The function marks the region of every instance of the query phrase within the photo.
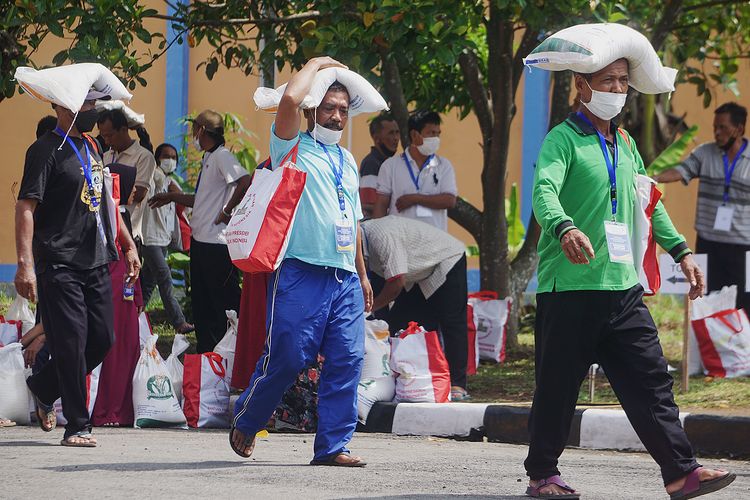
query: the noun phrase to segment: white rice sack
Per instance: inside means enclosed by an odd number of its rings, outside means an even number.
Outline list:
[[[39,70],[28,67],[17,67],[14,77],[27,94],[42,101],[60,105],[74,112],[79,111],[92,87],[97,91],[114,99],[130,100],[132,96],[121,82],[109,69],[98,63],[80,63]]]
[[[21,425],[26,425],[30,423],[29,402],[29,392],[27,388],[21,343],[13,343],[0,348],[0,418],[9,419],[14,421]]]
[[[625,58],[629,63],[629,84],[641,93],[650,94],[658,94],[674,91],[674,83],[677,73],[676,69],[663,66],[650,41],[639,32],[625,25],[613,23],[583,24],[566,28],[550,36],[532,51],[524,60],[524,65],[552,71],[569,70],[579,73],[588,74],[597,72],[618,59]]]
[[[387,103],[375,88],[362,76],[350,70],[342,68],[326,68],[317,73],[310,91],[301,104],[301,108],[306,109],[318,107],[333,81],[338,81],[346,87],[350,95],[349,117],[362,113],[370,113],[388,109]],[[259,109],[271,112],[276,112],[279,103],[287,84],[284,84],[275,89],[260,87],[255,91],[253,98],[256,105]]]
[[[134,427],[138,428],[153,427],[174,427],[187,428],[185,417],[174,391],[173,383],[166,365],[156,348],[158,335],[153,335],[147,341],[143,348],[133,376],[133,402],[135,417]]]
[[[121,109],[127,120],[127,126],[132,129],[145,125],[145,115],[137,113],[129,107],[121,100],[97,100],[95,106],[97,111],[101,112],[106,110]]]

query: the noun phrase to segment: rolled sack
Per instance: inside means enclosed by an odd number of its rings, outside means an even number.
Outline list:
[[[14,77],[23,90],[29,95],[39,100],[60,105],[74,112],[78,112],[83,105],[92,87],[100,95],[96,97],[108,96],[112,99],[129,100],[133,97],[116,76],[104,66],[98,63],[80,63],[39,70],[28,67],[17,67]]]
[[[377,90],[362,76],[350,70],[342,68],[327,68],[317,72],[310,91],[303,101],[300,107],[304,109],[314,108],[318,106],[324,97],[330,85],[337,81],[346,87],[350,97],[349,117],[362,113],[370,113],[388,109],[387,103]],[[284,84],[275,89],[260,87],[254,93],[253,100],[258,108],[270,112],[276,112],[280,101],[288,84]]]
[[[121,100],[97,100],[95,106],[97,111],[101,112],[107,110],[119,109],[123,112],[126,118],[128,128],[132,129],[145,125],[145,115],[137,113],[133,109],[129,107]]]
[[[548,37],[523,60],[524,65],[552,71],[570,70],[574,72],[585,74],[595,73],[618,59],[625,58],[629,64],[629,85],[644,94],[658,94],[674,91],[674,84],[677,73],[676,69],[663,66],[659,57],[648,39],[641,33],[625,25],[612,23],[582,24],[566,28]]]

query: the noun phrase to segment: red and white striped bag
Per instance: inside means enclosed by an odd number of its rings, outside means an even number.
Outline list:
[[[716,313],[710,316],[691,322],[697,339],[703,364],[707,375],[715,377],[731,377],[750,376],[750,323],[744,310],[731,309]]]
[[[99,378],[102,364],[100,364],[90,373],[86,377],[86,389],[87,391],[86,404],[89,415],[93,414],[93,410],[97,399],[99,386]],[[54,403],[57,420],[57,424],[62,426],[68,423],[63,414],[63,409],[61,399],[58,398]]]
[[[284,257],[301,196],[304,190],[307,174],[297,169],[296,164],[298,148],[298,143],[282,161],[282,166],[272,171],[267,169],[256,169],[252,182],[237,210],[228,224],[225,234],[230,256],[235,266],[248,273],[266,273],[274,271],[280,264]]]
[[[183,384],[182,392],[183,398],[183,411],[189,426],[195,428],[229,428],[230,414],[229,408],[230,394],[229,386],[226,380],[226,362],[218,353],[210,352],[209,353],[185,355],[184,361]]]
[[[395,401],[444,403],[450,401],[450,394],[451,384],[449,367],[441,346],[436,331],[428,332],[412,321],[407,329],[400,332],[398,337],[391,338],[391,350],[390,365],[392,370],[397,374]]]
[[[474,318],[473,306],[468,303],[467,310],[467,328],[468,350],[467,369],[466,371],[467,375],[476,375],[480,360],[479,353],[479,347],[477,333]]]

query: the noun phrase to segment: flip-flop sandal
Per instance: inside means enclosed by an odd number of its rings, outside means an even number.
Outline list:
[[[87,432],[81,433],[76,433],[66,437],[62,439],[60,444],[63,446],[72,447],[92,448],[97,446],[97,443],[90,441],[92,434]],[[78,438],[85,440],[81,442],[74,442],[69,440],[72,438]]]
[[[0,419],[0,428],[10,427],[14,427],[18,424],[16,422],[8,419]]]
[[[721,477],[710,480],[700,481],[700,468],[692,471],[687,477],[684,485],[682,489],[669,495],[671,500],[684,500],[693,498],[717,491],[729,485],[736,479],[736,475],[728,472]]]
[[[57,416],[55,410],[54,405],[46,405],[39,400],[37,396],[32,394],[36,408],[36,414],[39,426],[45,432],[51,432],[56,428],[57,422]],[[51,427],[45,427],[45,422]]]
[[[356,461],[346,462],[338,462],[336,459],[340,456],[344,456],[351,457],[351,455],[347,453],[340,453],[325,459],[315,459],[310,462],[310,465],[319,466],[326,466],[349,467],[364,467],[368,464],[363,460],[358,458]]]
[[[471,400],[471,397],[466,390],[458,386],[456,386],[451,388],[451,402],[459,402]]]
[[[254,450],[256,440],[255,436],[246,436],[242,444],[242,448],[238,448],[233,441],[233,437],[236,429],[233,425],[230,429],[229,438],[230,445],[233,451],[238,455],[243,458],[250,458]],[[250,451],[247,454],[243,453],[242,449]]]
[[[537,486],[527,486],[526,495],[530,497],[542,499],[553,499],[568,500],[579,499],[580,495],[571,487],[564,482],[558,474],[541,480]],[[539,490],[549,485],[555,485],[570,493],[558,495],[552,493],[543,493]]]

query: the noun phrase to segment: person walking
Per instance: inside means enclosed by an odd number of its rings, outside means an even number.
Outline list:
[[[672,393],[673,380],[668,371],[654,322],[643,300],[643,287],[639,284],[628,235],[632,233],[636,174],[646,175],[642,160],[632,138],[612,121],[625,104],[629,83],[629,60],[620,58],[592,74],[575,74],[575,84],[583,107],[547,134],[537,160],[532,201],[534,213],[543,230],[540,238],[535,338],[536,388],[529,420],[530,445],[524,465],[530,480],[527,495],[538,498],[579,498],[578,493],[561,479],[557,463],[568,439],[579,389],[592,363],[600,363],[638,436],[660,468],[666,490],[672,499],[690,498],[723,488],[734,480],[734,474],[700,467],[679,419],[679,412]],[[663,205],[659,201],[652,218],[654,240],[679,263],[690,285],[689,298],[694,299],[703,294],[703,275],[684,239],[675,229]]]
[[[178,334],[185,334],[193,331],[194,327],[186,321],[182,310],[174,294],[171,271],[166,259],[169,246],[175,238],[180,238],[175,204],[167,204],[158,208],[146,209],[143,220],[143,244],[142,251],[144,263],[141,275],[141,283],[144,303],[148,304],[154,289],[158,286],[160,296],[168,319]],[[153,181],[153,188],[149,193],[149,198],[159,193],[175,192],[181,194],[181,189],[170,176],[177,169],[178,154],[176,148],[170,144],[165,143],[156,147],[155,154],[158,167],[154,172]]]
[[[308,174],[284,260],[271,277],[268,296],[268,329],[264,352],[246,390],[237,401],[229,438],[232,449],[240,456],[249,457],[254,450],[256,433],[265,427],[286,389],[290,387],[302,369],[313,364],[320,352],[325,359],[318,392],[318,425],[315,439],[313,465],[362,466],[366,464],[360,457],[352,456],[347,447],[356,427],[357,418],[356,399],[364,353],[364,312],[371,310],[372,292],[366,275],[358,224],[363,217],[359,198],[357,165],[352,155],[338,144],[349,117],[350,91],[336,80],[329,88],[317,108],[304,110],[307,132],[301,133],[299,108],[312,86],[318,71],[328,67],[343,68],[340,63],[327,56],[309,60],[289,82],[280,101],[271,133],[270,148],[272,166],[278,168],[296,155],[296,167]]]
[[[653,178],[658,182],[665,183],[681,181],[686,185],[694,178],[700,179],[695,221],[697,235],[696,252],[708,254],[708,291],[718,291],[724,286],[738,285],[737,307],[750,311],[750,294],[747,290],[746,277],[747,254],[750,250],[750,150],[745,133],[747,109],[739,104],[731,102],[722,105],[715,109],[713,127],[715,142],[700,145],[679,166],[665,171]]]
[[[114,229],[108,215],[109,208],[103,185],[103,164],[93,140],[83,134],[92,130],[97,118],[93,100],[109,95],[101,91],[90,91],[80,109],[68,109],[59,104],[52,104],[58,120],[55,130],[44,134],[27,151],[22,182],[16,207],[16,245],[18,268],[14,279],[17,292],[31,301],[39,300],[39,309],[52,359],[40,371],[27,379],[27,384],[35,399],[40,428],[48,432],[55,428],[56,417],[53,402],[62,397],[63,413],[67,422],[62,444],[66,446],[93,447],[98,443],[91,433],[91,424],[86,404],[86,374],[101,363],[113,343],[113,312],[111,283],[108,264],[118,258],[113,233],[117,234],[126,264],[129,283],[134,283],[138,276],[140,264],[134,243],[124,226]]]

